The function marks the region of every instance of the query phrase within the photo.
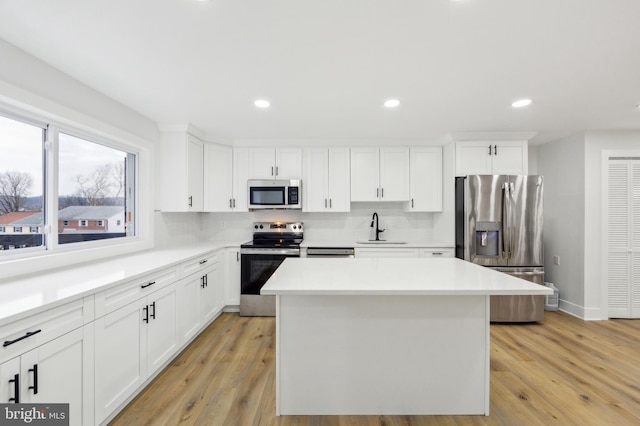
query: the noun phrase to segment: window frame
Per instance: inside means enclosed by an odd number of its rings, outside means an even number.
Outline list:
[[[153,247],[153,208],[152,203],[154,190],[152,180],[153,172],[152,160],[155,149],[155,143],[94,119],[86,119],[76,121],[37,109],[29,105],[9,103],[0,95],[0,115],[29,124],[44,128],[43,159],[43,177],[44,181],[43,194],[43,245],[39,247],[32,247],[0,253],[0,280],[29,273],[82,263],[149,249]],[[134,189],[134,201],[132,205],[134,216],[132,223],[136,235],[124,237],[71,243],[59,245],[57,239],[58,223],[58,141],[60,132],[84,139],[90,142],[126,152],[135,156],[133,179],[131,183]]]

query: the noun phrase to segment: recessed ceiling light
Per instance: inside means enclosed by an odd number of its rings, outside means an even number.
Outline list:
[[[267,108],[270,106],[270,102],[266,100],[260,99],[254,101],[254,105],[259,108]]]
[[[519,108],[527,106],[531,104],[533,100],[529,99],[521,99],[512,103],[512,107],[517,108]]]
[[[390,99],[384,102],[384,106],[387,108],[394,108],[399,106],[400,102],[399,100],[395,99]]]

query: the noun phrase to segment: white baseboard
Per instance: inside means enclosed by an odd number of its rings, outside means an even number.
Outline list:
[[[582,306],[560,299],[559,302],[559,310],[568,314],[574,316],[583,320],[588,321],[602,320],[607,318],[603,318],[602,313],[600,308],[586,308]]]

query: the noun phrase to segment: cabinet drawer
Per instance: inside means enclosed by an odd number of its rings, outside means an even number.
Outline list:
[[[182,272],[181,277],[186,277],[194,273],[202,271],[219,262],[222,250],[219,250],[212,253],[207,254],[195,259],[189,261],[182,264]]]
[[[9,359],[17,356],[75,329],[83,326],[85,313],[84,300],[80,299],[48,310],[0,327],[0,343],[0,364]]]
[[[95,316],[98,318],[143,297],[152,292],[162,288],[178,280],[178,271],[177,267],[173,267],[156,271],[142,278],[122,284],[113,288],[100,292],[95,295]]]
[[[420,249],[420,257],[431,257],[435,258],[438,257],[447,257],[449,258],[454,257],[454,250],[450,248],[430,248],[428,249]]]

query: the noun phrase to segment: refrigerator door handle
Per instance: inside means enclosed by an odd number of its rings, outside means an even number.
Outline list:
[[[513,198],[513,194],[515,191],[515,182],[509,182],[509,204],[508,208],[509,212],[509,218],[511,222],[515,222],[515,215],[513,211],[515,210],[515,203]],[[513,240],[514,236],[511,230],[515,229],[515,223],[509,223],[509,259],[513,259],[513,252],[514,242]]]
[[[508,224],[509,226],[509,207],[507,204],[509,199],[508,194],[508,183],[504,183],[502,186],[502,219],[501,230],[503,247],[502,250],[502,257],[509,259],[510,242]]]

